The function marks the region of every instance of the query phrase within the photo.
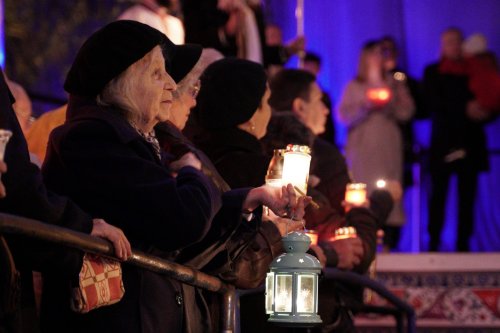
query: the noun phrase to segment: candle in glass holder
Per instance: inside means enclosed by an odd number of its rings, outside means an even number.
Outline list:
[[[359,206],[363,205],[366,201],[366,194],[367,196],[366,188],[366,184],[362,183],[349,183],[346,187],[345,197],[345,201],[350,204],[355,206]]]
[[[283,184],[282,179],[283,168],[284,160],[285,149],[275,149],[273,152],[273,157],[270,161],[265,179],[266,184],[275,187],[281,188],[282,184]]]
[[[307,184],[309,175],[309,171],[311,159],[311,149],[307,146],[289,144],[286,148],[284,155],[284,159],[282,175],[282,183],[285,185],[290,183],[300,189],[303,193],[307,193]]]
[[[335,230],[335,232],[334,236],[330,238],[330,241],[334,241],[343,239],[352,238],[356,238],[357,236],[357,232],[355,228],[351,226],[347,227],[342,227]]]
[[[311,239],[311,245],[318,245],[318,239],[319,235],[318,235],[317,231],[313,230],[305,230],[305,234]]]
[[[369,100],[375,103],[383,103],[388,102],[391,97],[391,92],[389,89],[385,88],[371,88],[367,90],[366,95]]]

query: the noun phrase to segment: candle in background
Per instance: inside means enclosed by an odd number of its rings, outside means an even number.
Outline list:
[[[334,241],[342,239],[352,238],[356,238],[357,236],[357,232],[355,228],[351,226],[347,227],[342,227],[335,230],[335,232],[334,236],[330,238],[330,241]]]
[[[391,93],[389,89],[385,88],[371,88],[367,90],[366,95],[369,100],[375,103],[384,103],[388,101],[391,97]]]
[[[284,159],[282,177],[282,184],[288,184],[290,183],[300,189],[303,193],[307,193],[307,184],[309,175],[309,171],[311,159],[310,150],[309,146],[293,145],[289,144],[284,154]]]
[[[378,181],[377,179],[376,186],[378,188],[385,188],[387,184],[387,182],[383,179],[379,179]]]
[[[349,204],[356,206],[360,206],[364,204],[366,201],[366,194],[367,196],[366,188],[366,184],[362,183],[349,183],[346,187],[345,197],[345,201]]]
[[[311,239],[311,245],[318,245],[318,239],[319,235],[318,235],[317,231],[313,230],[305,230],[305,234]]]

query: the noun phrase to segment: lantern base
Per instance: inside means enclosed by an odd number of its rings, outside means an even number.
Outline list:
[[[269,317],[268,322],[272,323],[279,326],[288,327],[313,327],[318,325],[322,323],[321,318],[316,314],[312,314],[309,316],[290,315],[284,316],[279,316],[274,314]]]

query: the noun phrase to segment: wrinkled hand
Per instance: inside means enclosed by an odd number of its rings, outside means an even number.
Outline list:
[[[129,242],[125,236],[122,230],[107,223],[101,219],[93,219],[93,226],[91,234],[93,236],[100,237],[108,240],[112,242],[114,247],[116,256],[121,260],[126,261],[131,255],[131,247]]]
[[[303,196],[298,198],[292,184],[287,184],[289,185],[278,188],[266,185],[252,189],[247,196],[243,204],[243,210],[253,211],[257,206],[264,205],[274,212],[277,216],[290,218],[294,220],[302,220],[305,213],[305,208],[310,202],[312,198],[308,196]]]
[[[337,268],[347,270],[352,270],[355,266],[359,265],[364,254],[364,251],[361,239],[356,237],[356,238],[339,239],[331,243],[338,256],[338,261]]]
[[[6,195],[6,190],[3,184],[0,179],[0,198],[4,198]],[[1,161],[0,162],[0,174],[7,172],[7,166],[5,162]]]
[[[182,168],[188,166],[190,166],[196,168],[197,170],[201,170],[201,163],[194,153],[190,152],[186,153],[182,157],[177,160],[170,163],[170,167],[172,171],[177,172]]]

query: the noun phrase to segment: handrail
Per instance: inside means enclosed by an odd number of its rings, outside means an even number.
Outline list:
[[[408,304],[389,291],[385,286],[378,282],[360,274],[354,273],[355,272],[344,271],[334,268],[323,268],[323,274],[325,278],[352,284],[361,285],[370,289],[376,292],[391,303],[397,308],[402,310],[406,314],[407,322],[407,333],[414,333],[416,329],[416,317],[415,310]]]
[[[13,234],[39,239],[96,254],[119,260],[115,257],[113,245],[109,241],[65,228],[10,214],[0,213],[0,234],[4,233]],[[224,294],[222,332],[227,333],[233,332],[234,328],[234,286],[223,283],[220,279],[199,271],[137,250],[133,250],[132,254],[125,263],[137,266],[158,273],[166,275],[174,279],[187,284],[217,293]]]

